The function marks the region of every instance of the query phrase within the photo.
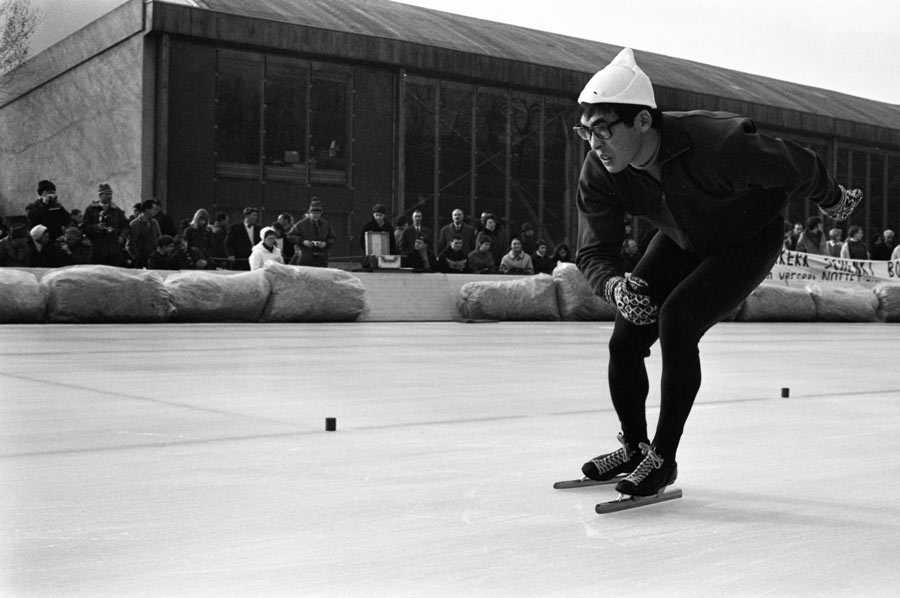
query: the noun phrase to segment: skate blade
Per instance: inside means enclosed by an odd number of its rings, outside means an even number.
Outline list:
[[[553,489],[566,489],[581,488],[615,484],[625,476],[618,476],[609,480],[601,481],[594,480],[586,477],[579,480],[573,480],[559,481],[553,484]]]
[[[599,514],[605,514],[649,505],[670,500],[677,499],[682,497],[682,493],[681,489],[666,490],[664,489],[655,495],[645,497],[620,494],[618,499],[612,501],[596,504],[596,512]]]

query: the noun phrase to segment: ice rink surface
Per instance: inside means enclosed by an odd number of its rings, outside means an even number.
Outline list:
[[[552,490],[553,481],[579,476],[583,461],[616,448],[617,423],[604,382],[611,323],[447,323],[54,326],[0,326],[0,597],[378,596],[401,597],[611,596],[620,597],[897,597],[900,585],[900,326],[884,324],[719,324],[701,342],[705,378],[678,454],[680,500],[599,516],[594,505],[617,496],[610,487]],[[649,357],[651,436],[658,405],[659,354]],[[337,432],[325,432],[325,417],[337,418]]]

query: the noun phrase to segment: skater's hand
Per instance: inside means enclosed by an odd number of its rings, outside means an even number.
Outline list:
[[[633,324],[641,326],[656,323],[658,316],[658,307],[648,292],[649,288],[647,282],[638,277],[633,276],[629,278],[616,277],[607,282],[606,289],[607,301],[615,305],[624,318]]]
[[[863,200],[863,192],[859,189],[847,189],[839,185],[841,192],[841,197],[839,201],[833,205],[826,208],[820,206],[820,210],[823,214],[836,221],[843,221],[847,219],[857,206]]]

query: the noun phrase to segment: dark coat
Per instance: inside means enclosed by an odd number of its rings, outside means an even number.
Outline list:
[[[228,227],[225,242],[225,250],[228,257],[233,257],[235,261],[233,267],[239,270],[249,270],[249,257],[252,251],[253,246],[257,244],[260,240],[260,229],[259,225],[254,225],[253,230],[253,239],[250,238],[243,220]]]
[[[606,280],[624,273],[620,250],[625,237],[624,220],[626,213],[643,217],[686,251],[707,255],[752,238],[783,213],[790,193],[819,205],[830,205],[842,197],[839,186],[815,153],[792,142],[760,134],[750,119],[723,112],[694,111],[690,112],[667,112],[662,115],[659,155],[661,182],[647,173],[631,167],[617,173],[610,173],[601,162],[598,152],[589,152],[583,165],[578,188],[579,240],[576,262],[595,292],[602,296]]]

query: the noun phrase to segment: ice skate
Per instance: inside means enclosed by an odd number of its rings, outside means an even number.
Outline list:
[[[617,438],[623,447],[615,451],[599,456],[586,463],[582,467],[583,478],[579,480],[572,480],[556,482],[554,488],[563,489],[612,484],[618,482],[622,477],[635,469],[641,462],[642,456],[638,451],[630,448],[625,441],[624,436],[620,431]]]
[[[657,454],[654,447],[641,442],[640,448],[644,457],[636,469],[617,484],[616,489],[620,494],[616,500],[596,505],[596,513],[608,513],[652,504],[682,497],[681,490],[666,491],[666,488],[677,479],[677,464],[674,460],[668,462]]]
[[[660,490],[674,482],[677,477],[677,464],[674,460],[667,462],[655,452],[655,447],[641,442],[639,446],[644,456],[637,468],[616,485],[616,490],[622,494],[634,496],[647,496],[656,495]]]

